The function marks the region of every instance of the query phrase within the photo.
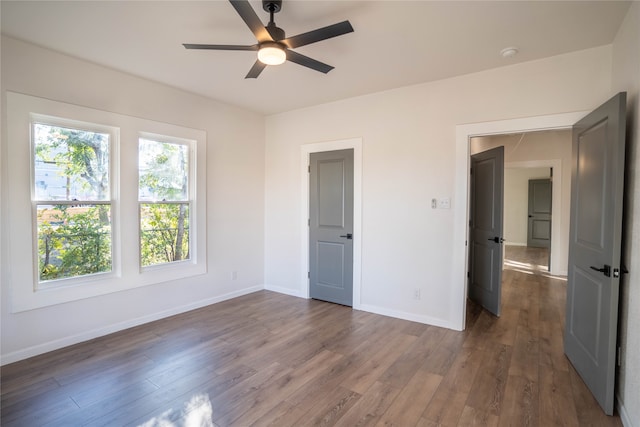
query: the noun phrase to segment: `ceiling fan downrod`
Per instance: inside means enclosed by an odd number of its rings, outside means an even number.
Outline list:
[[[279,12],[282,7],[282,0],[263,0],[263,9],[270,14],[270,19],[266,27],[269,33],[274,40],[275,41],[279,41],[285,39],[286,37],[284,30],[278,27],[275,23],[274,18],[274,14]]]

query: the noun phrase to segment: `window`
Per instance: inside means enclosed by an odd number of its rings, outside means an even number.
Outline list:
[[[206,189],[207,136],[205,131],[14,93],[6,92],[7,136],[2,143],[2,158],[8,159],[3,175],[1,224],[8,251],[2,251],[4,274],[11,289],[11,311],[18,312],[168,282],[183,284],[182,280],[205,274],[207,270],[206,219],[207,194]]]
[[[138,187],[140,227],[140,258],[142,267],[188,260],[190,256],[189,235],[190,214],[189,189],[189,170],[190,148],[188,143],[166,142],[154,139],[140,138],[138,154],[139,170],[139,183]]]
[[[47,121],[36,120],[32,123],[33,187],[37,244],[38,286],[45,286],[51,281],[108,272],[112,271],[111,201],[110,188],[110,134],[94,130],[97,126],[88,124],[82,128],[58,126],[53,119]]]

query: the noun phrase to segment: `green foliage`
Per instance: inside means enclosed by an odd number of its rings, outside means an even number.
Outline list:
[[[111,271],[112,267],[110,205],[91,204],[92,201],[109,201],[109,150],[108,135],[94,132],[36,124],[35,161],[46,166],[48,172],[53,167],[66,184],[61,190],[58,184],[58,194],[47,193],[44,200],[51,200],[50,204],[38,204],[38,245],[39,279],[43,281],[74,277]],[[140,140],[140,166],[139,187],[148,195],[141,200],[165,201],[161,203],[143,203],[140,207],[141,220],[140,245],[142,266],[147,266],[189,259],[189,204],[184,202],[188,197],[188,147],[184,145],[144,140]],[[54,204],[62,196],[68,201],[77,200],[82,205]],[[134,236],[123,236],[125,246],[135,243],[127,240]]]
[[[70,207],[66,205],[57,205],[50,209],[39,209],[38,241],[40,281],[51,280],[111,271],[111,233],[109,224],[103,224],[100,217],[109,217],[109,207],[102,205],[94,205],[83,207]]]
[[[143,266],[147,266],[189,259],[189,219],[188,204],[141,204],[141,262]]]
[[[139,186],[141,194],[139,198],[146,200],[163,201],[164,203],[155,203],[141,204],[140,209],[141,225],[141,262],[143,266],[147,266],[189,259],[189,217],[188,204],[179,202],[187,199],[188,191],[188,147],[184,145],[146,140],[142,139],[140,143],[139,156],[140,166]]]
[[[77,195],[71,195],[75,198],[89,200],[103,200],[108,199],[109,183],[109,152],[108,135],[94,132],[43,125],[36,125],[36,131],[38,139],[35,148],[36,159],[49,163],[54,163],[61,168],[59,174],[67,178],[69,187],[76,185],[84,192],[89,193],[81,197]]]

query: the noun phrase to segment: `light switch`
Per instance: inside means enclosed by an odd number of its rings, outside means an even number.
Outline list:
[[[451,202],[449,197],[447,197],[438,200],[438,208],[443,209],[450,209]]]

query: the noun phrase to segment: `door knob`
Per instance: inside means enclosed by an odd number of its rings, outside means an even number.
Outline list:
[[[340,235],[339,237],[348,239],[352,239],[353,237],[352,233],[349,233],[345,235]]]
[[[487,239],[490,241],[494,241],[496,243],[503,243],[505,240],[502,238],[496,236],[496,237],[491,238]]]
[[[605,264],[602,268],[598,268],[593,266],[590,266],[591,269],[595,271],[601,272],[607,277],[611,277],[611,268],[610,266]]]

